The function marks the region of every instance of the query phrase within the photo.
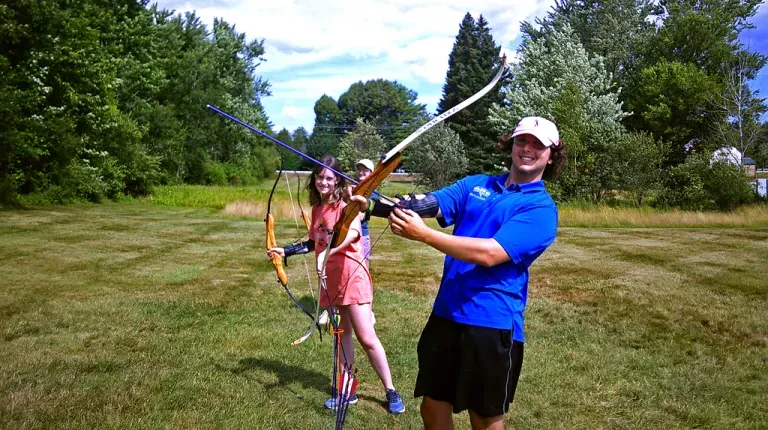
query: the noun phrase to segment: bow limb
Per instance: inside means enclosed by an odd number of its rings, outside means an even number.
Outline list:
[[[498,72],[488,85],[467,99],[437,116],[418,129],[390,150],[382,159],[370,175],[356,185],[352,192],[353,196],[363,196],[368,199],[385,178],[397,168],[401,160],[401,152],[418,137],[451,116],[472,104],[493,89],[500,80],[504,72],[506,63],[506,56],[503,56]],[[331,247],[335,248],[342,243],[348,232],[349,227],[354,219],[358,214],[357,208],[349,205],[343,209],[341,217],[334,227],[334,234]]]
[[[313,315],[300,303],[290,291],[288,287],[288,277],[285,268],[284,259],[279,255],[272,253],[271,258],[272,265],[275,269],[278,281],[282,286],[289,297],[294,304],[311,319],[315,319]],[[271,213],[271,204],[274,192],[282,174],[282,163],[283,165],[282,154],[278,151],[281,161],[281,167],[269,196],[268,201],[267,213],[265,219],[265,234],[266,238],[265,243],[267,250],[278,247],[277,246],[274,230],[275,224],[274,216]]]
[[[286,288],[288,281],[287,273],[285,271],[283,259],[280,255],[274,254],[273,253],[271,261],[276,271],[277,278],[281,284]],[[277,246],[274,231],[274,226],[275,222],[272,214],[268,213],[265,220],[266,228],[266,248],[269,249],[276,248]]]
[[[266,219],[265,217],[266,247],[267,250],[277,247],[274,231],[275,222],[274,217],[271,213],[271,203],[273,198],[274,192],[282,174],[282,154],[278,151],[280,158],[280,171],[277,176],[268,198]],[[279,281],[284,288],[287,286],[288,280],[287,274],[285,271],[283,257],[273,253],[271,260],[274,268],[275,268],[277,277]]]
[[[272,263],[276,271],[278,281],[282,286],[289,297],[295,305],[311,319],[314,320],[315,318],[295,297],[290,291],[288,287],[288,278],[286,273],[283,259],[280,255],[272,254]],[[266,220],[266,247],[269,249],[277,247],[274,232],[274,218],[272,214],[268,212]]]

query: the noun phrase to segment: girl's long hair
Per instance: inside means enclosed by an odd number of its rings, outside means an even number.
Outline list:
[[[321,203],[321,196],[319,192],[315,187],[315,180],[316,178],[324,168],[318,165],[313,168],[305,189],[308,191],[310,204],[313,206],[319,206]],[[341,201],[343,196],[343,190],[346,185],[345,179],[334,173],[334,174],[338,181],[330,199],[331,203],[335,204]],[[324,155],[318,160],[322,163],[338,171],[341,171],[341,167],[339,162],[333,155]]]

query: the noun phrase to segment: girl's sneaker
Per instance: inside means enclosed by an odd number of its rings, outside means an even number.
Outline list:
[[[332,396],[331,398],[327,400],[324,404],[325,408],[330,409],[336,409],[337,407],[337,398],[336,396]],[[349,400],[349,404],[355,404],[358,402],[358,398],[357,394],[353,394],[350,398]]]
[[[388,389],[386,392],[386,396],[388,403],[388,412],[392,414],[401,414],[405,412],[405,407],[403,403],[400,395],[397,390],[393,389]]]

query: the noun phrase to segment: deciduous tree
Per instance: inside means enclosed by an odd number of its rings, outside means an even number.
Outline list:
[[[518,121],[525,116],[541,116],[553,120],[559,127],[563,140],[572,150],[570,157],[571,164],[561,181],[564,188],[564,197],[571,198],[579,196],[599,203],[618,184],[620,172],[620,155],[617,151],[619,141],[624,131],[620,121],[627,115],[622,110],[618,92],[613,86],[610,74],[606,72],[601,57],[589,55],[576,38],[569,25],[565,24],[561,29],[555,29],[534,40],[526,35],[518,53],[519,62],[512,67],[512,76],[502,89],[505,99],[503,103],[492,106],[489,119],[498,132],[513,130]]]
[[[347,133],[342,139],[339,145],[338,158],[341,163],[343,169],[350,172],[354,171],[356,162],[361,159],[365,158],[373,160],[378,160],[381,154],[386,151],[386,146],[382,138],[374,127],[362,119],[357,119],[355,129]]]
[[[466,174],[468,162],[463,145],[458,134],[446,125],[441,124],[434,127],[418,138],[409,152],[403,163],[406,171],[418,173],[423,176],[421,183],[427,185],[432,189],[442,188],[459,179]]]

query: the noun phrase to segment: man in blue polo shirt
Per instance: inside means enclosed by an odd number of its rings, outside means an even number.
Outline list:
[[[473,429],[503,428],[503,414],[507,412],[513,399],[523,359],[524,331],[524,312],[527,302],[529,267],[555,239],[559,219],[555,203],[545,189],[542,179],[552,179],[560,173],[566,160],[565,145],[560,142],[557,127],[549,120],[539,117],[528,117],[521,120],[511,135],[502,135],[496,146],[507,158],[509,172],[498,176],[478,175],[467,177],[443,189],[400,202],[404,209],[390,207],[384,202],[375,202],[372,212],[374,216],[389,216],[393,233],[409,239],[422,242],[446,254],[441,284],[433,308],[418,345],[419,369],[415,391],[415,397],[422,397],[421,414],[426,429],[453,428],[453,414],[468,409]],[[446,234],[426,226],[420,217],[436,217],[442,227],[454,226],[453,234]]]

